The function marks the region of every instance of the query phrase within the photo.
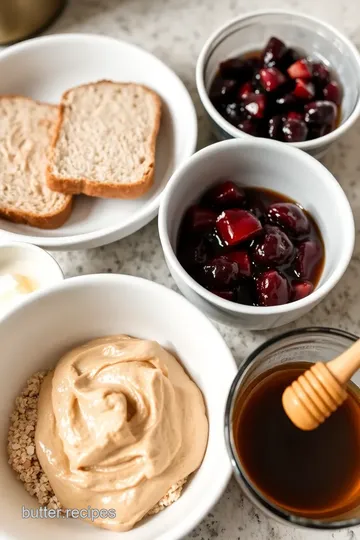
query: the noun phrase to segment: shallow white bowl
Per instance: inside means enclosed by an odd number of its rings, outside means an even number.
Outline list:
[[[72,278],[44,292],[35,293],[23,306],[9,314],[0,325],[1,361],[0,404],[1,421],[0,426],[1,447],[0,460],[1,481],[0,500],[1,507],[0,536],[1,540],[37,540],[41,538],[83,540],[110,540],[116,537],[125,540],[178,540],[194,528],[209,511],[225,488],[232,473],[224,442],[224,414],[227,395],[236,371],[235,361],[221,336],[204,315],[180,295],[162,286],[143,279],[122,275],[97,275]],[[15,399],[29,376],[36,371],[53,367],[62,354],[76,345],[93,338],[120,333],[156,340],[176,354],[194,381],[198,384],[205,398],[210,427],[207,450],[201,468],[195,473],[177,502],[161,513],[142,522],[131,531],[117,535],[113,532],[99,529],[75,519],[21,519],[22,505],[29,508],[36,507],[35,502],[16,479],[7,462],[6,447],[8,420]]]
[[[166,261],[173,278],[183,294],[209,316],[222,323],[253,329],[267,329],[283,325],[295,320],[309,311],[325,297],[341,278],[349,263],[353,252],[355,232],[353,215],[348,201],[341,187],[329,171],[319,162],[304,152],[283,143],[269,140],[252,138],[248,140],[236,139],[216,143],[194,154],[172,177],[164,193],[159,213],[159,234]],[[212,185],[225,177],[247,187],[261,187],[276,191],[300,203],[315,219],[320,229],[325,245],[325,265],[320,281],[313,293],[304,299],[284,305],[271,307],[257,307],[238,304],[221,298],[202,287],[183,269],[176,256],[176,246],[180,222],[187,208],[197,200]]]
[[[279,37],[288,45],[324,62],[332,68],[339,77],[343,90],[343,98],[341,110],[341,119],[339,127],[332,132],[315,140],[296,143],[286,143],[304,150],[319,159],[323,157],[332,143],[339,139],[354,123],[360,115],[360,54],[354,45],[340,32],[329,24],[310,16],[286,10],[274,9],[254,12],[230,20],[214,32],[205,43],[198,58],[196,70],[196,82],[201,101],[211,120],[216,136],[220,139],[234,138],[254,139],[254,137],[241,131],[224,119],[211,103],[208,93],[220,62],[232,56],[240,55],[246,52],[262,49],[271,36]]]
[[[14,242],[0,244],[0,276],[13,273],[23,275],[29,278],[39,290],[49,287],[62,281],[64,277],[62,270],[56,260],[46,251],[34,245],[28,243]],[[0,319],[4,316],[5,312],[0,300]],[[24,295],[23,299],[19,297],[19,303],[27,299],[27,295]]]
[[[76,197],[74,209],[70,218],[60,229],[44,230],[0,220],[0,227],[7,238],[30,242],[51,249],[84,249],[98,246],[118,240],[138,230],[156,216],[162,191],[174,170],[194,152],[197,138],[197,121],[194,106],[184,85],[173,71],[151,54],[133,45],[104,36],[81,34],[63,34],[32,39],[3,50],[0,54],[0,94],[20,94],[42,101],[57,104],[65,90],[80,84],[105,79],[116,81],[131,81],[145,84],[155,90],[162,98],[163,112],[157,146],[155,178],[154,185],[148,193],[139,199],[130,201],[84,197]]]

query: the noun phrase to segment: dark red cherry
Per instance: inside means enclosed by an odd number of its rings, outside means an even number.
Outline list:
[[[250,81],[249,81],[242,84],[237,93],[237,98],[239,101],[243,101],[246,97],[254,91],[253,87]]]
[[[202,207],[197,205],[193,205],[187,210],[185,218],[185,222],[188,228],[196,232],[201,231],[205,231],[214,227],[217,218],[217,214],[211,210]]]
[[[321,125],[322,124],[308,124],[309,128],[308,136],[308,140],[311,140],[316,139],[325,135],[332,131],[332,126],[329,126],[325,124]]]
[[[230,262],[222,257],[218,257],[209,261],[198,269],[196,274],[201,284],[212,289],[226,289],[234,285],[240,276],[238,264],[235,262]]]
[[[247,96],[243,103],[245,109],[249,114],[255,118],[263,118],[265,112],[266,104],[266,97],[262,94],[251,93]]]
[[[215,106],[218,106],[227,103],[233,102],[236,95],[237,85],[236,80],[225,80],[220,78],[216,78],[211,86],[209,94],[210,99]]]
[[[226,246],[219,234],[215,226],[214,228],[203,235],[204,240],[206,244],[207,250],[209,253],[209,255],[214,257],[226,251]]]
[[[288,48],[281,60],[281,68],[284,72],[285,71],[300,58],[300,57],[299,53],[295,50],[291,48]]]
[[[329,70],[325,64],[321,62],[313,62],[312,65],[312,71],[314,79],[315,79],[323,86],[327,84],[329,82],[330,78],[330,74]]]
[[[240,274],[245,277],[250,277],[252,273],[251,268],[251,261],[248,252],[245,250],[240,250],[234,251],[228,253],[224,255],[225,259],[238,264]]]
[[[298,251],[295,259],[295,263],[294,267],[297,277],[309,280],[312,278],[313,271],[314,271],[317,265],[321,261],[322,255],[322,250],[321,246],[317,243],[313,241],[309,240],[301,243],[298,247]]]
[[[243,189],[230,180],[226,180],[216,185],[209,190],[206,194],[204,198],[207,203],[219,209],[232,208],[240,207],[244,205],[246,197]]]
[[[234,290],[234,302],[245,305],[257,305],[257,299],[254,281],[250,279],[243,279],[236,286]]]
[[[323,95],[325,99],[334,103],[339,106],[341,102],[341,90],[339,84],[335,81],[330,81],[325,87],[323,90]]]
[[[314,289],[314,284],[307,280],[293,280],[291,283],[291,290],[292,288],[291,297],[291,301],[296,301],[301,299],[304,298],[312,293]]]
[[[220,290],[210,289],[210,292],[226,300],[233,301],[234,299],[234,292],[231,290]]]
[[[336,120],[337,114],[337,107],[333,102],[329,101],[315,101],[305,105],[305,122],[309,123],[320,124],[324,124],[334,126]]]
[[[253,238],[262,228],[260,221],[252,214],[246,210],[236,209],[229,209],[220,214],[217,219],[216,225],[222,239],[228,245],[235,245],[243,241]]]
[[[208,251],[205,239],[194,236],[189,235],[187,238],[186,243],[184,242],[180,245],[178,253],[179,259],[181,263],[184,267],[188,269],[195,265],[204,264],[208,257]]]
[[[287,70],[288,75],[293,79],[301,79],[308,80],[312,78],[312,64],[305,59],[300,59],[290,66]]]
[[[296,79],[296,85],[294,90],[293,91],[293,95],[297,98],[303,100],[310,100],[314,98],[315,96],[315,89],[314,84],[310,81],[305,81],[301,79]]]
[[[279,63],[283,57],[287,50],[286,45],[279,39],[275,37],[271,37],[268,42],[263,51],[262,58],[263,64],[268,67],[272,67]]]
[[[289,302],[290,294],[289,285],[286,278],[276,270],[272,269],[262,273],[256,278],[256,288],[259,306],[273,306],[285,304]]]
[[[223,79],[235,79],[239,81],[241,80],[245,80],[251,77],[252,71],[248,61],[237,57],[233,58],[230,58],[220,63],[220,74]]]
[[[242,117],[240,108],[238,104],[234,102],[227,104],[224,109],[224,117],[231,123],[235,125],[240,121]]]
[[[282,133],[283,131],[283,140],[286,142],[301,142],[306,140],[308,132],[308,128],[304,121],[294,118],[288,118],[283,124]]]
[[[308,234],[310,230],[310,223],[304,211],[297,205],[293,203],[283,203],[275,203],[269,206],[267,215],[270,222],[281,227],[286,231],[288,235],[297,237]]]
[[[284,112],[297,106],[298,102],[298,101],[294,95],[290,93],[289,93],[276,99],[275,103],[277,108],[280,112]]]
[[[260,192],[256,190],[250,189],[245,189],[246,199],[247,200],[245,208],[254,215],[260,220],[263,219],[265,214],[266,214],[267,208],[263,199]]]
[[[287,114],[285,119],[292,119],[303,120],[304,116],[301,112],[297,111],[289,111]]]
[[[274,67],[270,67],[268,68],[264,68],[259,71],[260,77],[260,81],[264,89],[268,92],[272,92],[282,85],[286,82],[286,78],[281,71]]]
[[[252,257],[254,262],[258,264],[268,266],[281,265],[287,262],[292,257],[294,250],[294,246],[286,234],[280,229],[274,226],[264,226],[264,232],[258,240],[257,238],[252,248]]]
[[[268,128],[268,135],[270,139],[281,140],[283,140],[282,127],[283,122],[282,117],[281,115],[276,115],[269,119]]]
[[[258,124],[256,120],[250,119],[245,118],[245,119],[240,120],[238,124],[237,125],[238,129],[250,135],[255,136],[258,134],[258,128],[259,128]]]

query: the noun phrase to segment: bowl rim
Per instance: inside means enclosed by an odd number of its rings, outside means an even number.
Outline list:
[[[195,107],[189,92],[184,83],[175,71],[153,53],[140,46],[125,40],[96,33],[88,33],[73,32],[67,33],[62,32],[49,35],[43,35],[31,38],[0,49],[0,63],[17,55],[28,52],[35,55],[37,50],[45,48],[48,44],[60,47],[67,42],[74,45],[81,44],[87,44],[105,47],[117,47],[130,53],[142,54],[143,62],[148,60],[156,64],[171,77],[177,87],[181,89],[182,100],[181,105],[187,109],[187,131],[185,140],[179,160],[179,165],[193,154],[196,148],[198,136],[198,122]],[[4,236],[9,240],[18,239],[22,242],[30,243],[53,250],[71,250],[102,246],[126,237],[141,229],[156,217],[164,190],[168,182],[164,182],[163,186],[153,199],[145,202],[136,212],[135,219],[132,215],[125,220],[120,227],[117,223],[109,225],[86,232],[72,233],[67,235],[51,236],[42,235],[41,229],[29,230],[29,234],[23,231],[3,231]],[[170,118],[174,125],[174,132],[181,123],[176,124],[173,117],[169,112]],[[173,151],[175,156],[175,150],[179,150],[174,141],[174,147]],[[168,173],[164,176],[169,180]]]
[[[13,248],[17,248],[23,251],[31,252],[37,254],[41,257],[47,258],[49,262],[52,266],[51,274],[57,281],[48,286],[40,286],[38,290],[42,291],[51,287],[55,284],[59,284],[61,282],[65,279],[64,273],[60,265],[53,255],[43,248],[34,244],[15,240],[11,241],[1,242],[0,247],[0,252],[4,249]],[[35,294],[36,291],[34,291],[31,296]]]
[[[156,282],[140,277],[124,274],[90,274],[86,275],[71,277],[44,289],[35,292],[27,298],[18,306],[5,315],[0,325],[13,324],[19,312],[25,308],[29,309],[31,304],[36,304],[45,297],[61,293],[64,289],[71,290],[84,287],[88,289],[97,285],[115,285],[120,282],[124,287],[131,284],[144,290],[151,288],[157,290],[159,298],[163,294],[167,295],[172,303],[182,304],[208,327],[212,335],[223,350],[221,362],[225,359],[232,371],[228,387],[224,395],[223,410],[225,410],[228,392],[233,379],[236,375],[238,368],[234,357],[224,338],[208,317],[198,308],[176,291]],[[232,476],[232,468],[227,452],[224,433],[224,425],[222,420],[217,438],[213,437],[214,442],[220,435],[223,444],[220,451],[221,459],[218,464],[216,477],[213,477],[211,482],[212,488],[206,491],[198,506],[192,508],[191,512],[177,520],[169,530],[156,537],[160,540],[179,540],[192,531],[208,514],[223,494]],[[205,395],[204,389],[200,388]],[[211,425],[209,418],[209,429]]]
[[[342,41],[351,53],[353,58],[358,63],[358,73],[357,82],[358,92],[357,101],[349,117],[331,132],[316,139],[309,141],[286,143],[284,144],[307,151],[316,150],[332,143],[344,134],[356,121],[360,115],[360,53],[352,42],[344,34],[328,23],[309,15],[305,15],[295,11],[280,9],[270,9],[268,10],[258,10],[231,19],[215,30],[206,41],[201,50],[196,65],[196,84],[199,96],[203,106],[213,121],[230,136],[236,138],[242,138],[250,140],[259,138],[246,133],[238,129],[223,118],[210,101],[205,85],[204,76],[204,67],[209,52],[215,39],[225,30],[238,22],[250,20],[251,18],[269,15],[289,15],[300,20],[305,20],[310,21],[326,29],[333,34],[336,39]]]
[[[195,153],[174,173],[164,191],[159,213],[158,222],[159,235],[165,258],[188,287],[209,303],[226,312],[241,315],[278,315],[295,311],[308,307],[319,301],[329,293],[342,277],[350,262],[353,253],[355,242],[355,225],[351,206],[342,188],[335,178],[328,169],[312,156],[293,146],[284,145],[282,142],[259,138],[245,139],[236,138],[223,141],[210,145]],[[209,155],[220,150],[233,147],[235,149],[240,146],[251,148],[255,148],[259,151],[268,148],[273,149],[276,154],[286,153],[291,155],[294,161],[307,163],[310,168],[317,169],[322,176],[326,178],[327,185],[333,192],[334,199],[341,202],[343,209],[339,218],[344,221],[349,233],[342,244],[342,255],[338,257],[335,269],[330,277],[305,298],[290,303],[277,306],[250,306],[226,300],[210,292],[195,281],[184,269],[180,263],[171,245],[168,233],[167,220],[169,202],[173,194],[174,189],[196,162],[200,162]]]
[[[260,506],[265,514],[272,519],[276,519],[287,525],[291,525],[303,528],[315,530],[331,530],[342,529],[356,526],[360,524],[360,518],[343,519],[331,522],[323,522],[316,519],[297,516],[286,510],[284,510],[278,505],[269,501],[256,487],[245,472],[234,446],[232,434],[232,415],[239,389],[239,384],[241,379],[246,373],[248,369],[261,353],[274,345],[278,345],[290,338],[304,337],[316,335],[346,338],[353,343],[359,339],[357,335],[335,327],[306,326],[297,328],[276,334],[276,335],[264,341],[253,350],[246,358],[240,367],[236,375],[229,391],[224,420],[224,429],[226,444],[234,475],[237,481],[241,480],[245,487],[247,496],[253,504]]]

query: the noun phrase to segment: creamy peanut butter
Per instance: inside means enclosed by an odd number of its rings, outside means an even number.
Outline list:
[[[116,519],[100,518],[93,523],[98,526],[119,531],[129,530],[165,495],[171,486],[191,473],[199,467],[205,453],[208,436],[208,426],[202,394],[177,360],[156,342],[143,340],[121,335],[94,340],[66,354],[44,381],[40,394],[36,432],[36,449],[39,460],[59,501],[67,508],[115,509]]]

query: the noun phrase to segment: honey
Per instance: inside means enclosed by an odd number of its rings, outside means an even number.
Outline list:
[[[360,506],[360,389],[353,383],[349,383],[347,389],[348,397],[344,404],[319,427],[312,431],[303,431],[294,426],[282,408],[282,395],[285,388],[301,375],[311,364],[298,362],[279,366],[258,376],[239,398],[235,406],[233,427],[236,450],[244,472],[250,484],[258,490],[265,499],[292,514],[313,519],[334,520],[351,516],[351,511]]]

